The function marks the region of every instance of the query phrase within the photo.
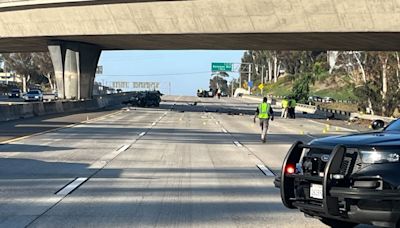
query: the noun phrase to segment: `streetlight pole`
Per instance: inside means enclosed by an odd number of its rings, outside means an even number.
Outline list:
[[[249,68],[248,79],[248,84],[247,82],[248,87],[247,85],[248,89],[249,95],[251,94],[251,89],[249,83],[250,85],[251,79],[252,70],[252,66],[253,65],[249,64]]]

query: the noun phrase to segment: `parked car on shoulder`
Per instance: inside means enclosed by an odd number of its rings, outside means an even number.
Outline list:
[[[20,89],[12,89],[9,94],[9,96],[8,94],[9,98],[21,98],[22,92]]]
[[[399,173],[400,167],[400,118],[384,128],[383,120],[377,120],[372,123],[372,128],[376,131],[323,138],[314,140],[307,144],[300,142],[294,143],[287,155],[282,166],[281,175],[276,177],[274,182],[276,187],[280,188],[282,202],[286,207],[299,210],[308,216],[313,217],[332,227],[353,227],[359,224],[366,224],[383,227],[400,227],[400,177]]]
[[[43,101],[43,95],[41,91],[39,90],[31,90],[23,96],[24,100],[27,101]]]

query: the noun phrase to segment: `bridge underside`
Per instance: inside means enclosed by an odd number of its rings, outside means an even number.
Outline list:
[[[400,50],[400,33],[391,32],[373,33],[366,32],[354,33],[341,33],[336,32],[332,33],[253,33],[209,34],[162,34],[140,35],[101,35],[79,36],[39,37],[9,38],[0,38],[0,52],[21,52],[22,50],[26,52],[47,51],[49,42],[56,40],[77,42],[95,45],[104,50],[174,50],[197,49],[220,50],[245,50],[249,49],[282,50],[353,50],[376,51],[383,51]]]

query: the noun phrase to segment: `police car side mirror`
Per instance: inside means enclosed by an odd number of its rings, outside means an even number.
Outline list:
[[[372,129],[376,130],[383,129],[385,125],[385,122],[381,120],[374,120],[371,125],[372,127]]]

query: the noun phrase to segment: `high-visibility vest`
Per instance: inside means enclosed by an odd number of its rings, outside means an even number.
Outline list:
[[[269,118],[269,114],[270,104],[266,103],[261,103],[259,106],[259,113],[258,118],[263,119],[267,119]]]
[[[282,101],[282,107],[284,108],[288,108],[289,104],[289,101],[285,99],[283,100]]]

